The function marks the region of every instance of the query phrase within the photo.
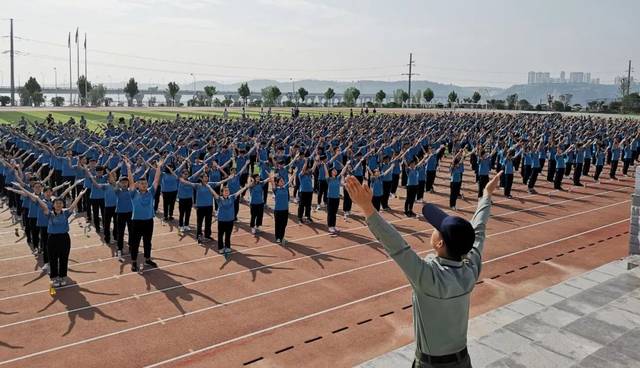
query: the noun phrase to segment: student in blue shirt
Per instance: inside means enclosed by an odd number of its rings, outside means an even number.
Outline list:
[[[450,197],[449,199],[450,209],[457,210],[456,203],[457,199],[460,195],[462,183],[462,177],[464,170],[464,151],[461,150],[454,158],[451,165],[449,170],[451,175],[450,184]]]
[[[143,242],[145,262],[144,263],[145,267],[154,268],[158,265],[151,260],[151,256],[153,229],[154,225],[153,219],[155,214],[154,207],[154,199],[160,180],[160,170],[165,161],[161,158],[156,164],[154,180],[150,188],[145,177],[141,178],[136,182],[134,179],[130,161],[124,157],[127,168],[129,180],[129,189],[131,193],[132,209],[132,232],[130,236],[131,272],[139,272],[137,260],[141,239]]]
[[[434,153],[431,147],[428,147],[427,154],[428,157],[426,163],[426,173],[425,190],[426,192],[435,193],[434,184],[436,177],[436,173],[438,166],[438,162],[439,158],[444,154],[445,148],[444,144],[439,147]]]
[[[123,256],[124,234],[125,228],[127,228],[129,233],[128,244],[129,248],[131,248],[131,241],[133,232],[132,227],[132,211],[133,213],[132,193],[129,189],[130,185],[128,176],[123,176],[119,179],[117,187],[114,190],[116,197],[116,209],[115,207],[116,224],[114,227],[116,231],[116,236],[114,236],[117,242],[116,256],[121,264],[125,261]]]
[[[623,139],[621,142],[616,142],[618,141],[613,142],[613,144],[611,148],[611,158],[610,171],[609,175],[611,179],[617,180],[616,173],[619,161],[622,151],[620,147],[621,143],[625,142],[624,141]]]
[[[248,180],[250,196],[250,221],[251,233],[256,236],[262,226],[265,202],[263,195],[265,185],[269,180],[269,178],[261,180],[261,175],[255,174]]]
[[[354,176],[361,184],[363,181],[363,170],[364,160],[361,154],[357,153],[355,156],[355,160],[356,164],[355,167],[352,167],[352,162],[353,161],[349,160],[347,165],[345,165],[348,174]],[[347,191],[343,191],[343,208],[344,218],[346,221],[351,214],[352,205],[352,201]]]
[[[601,173],[602,173],[605,161],[606,156],[605,152],[606,148],[603,144],[596,144],[596,151],[594,155],[595,159],[595,165],[596,167],[593,179],[594,179],[595,182],[600,183],[599,178]]]
[[[367,166],[368,180],[370,184],[372,191],[372,203],[375,209],[379,211],[381,210],[382,199],[384,195],[383,181],[382,180],[383,176],[389,174],[393,170],[393,166],[389,166],[384,173],[381,173],[379,168],[375,168],[373,171]]]
[[[289,196],[289,192],[287,186],[288,182],[284,178],[279,176],[277,177],[273,176],[271,180],[276,184],[272,185],[275,198],[274,211],[275,235],[276,243],[282,245],[286,245],[285,234],[288,221],[289,211],[288,212]]]
[[[88,173],[92,181],[92,187],[101,189],[104,193],[104,205],[103,228],[103,233],[105,244],[111,244],[111,234],[113,234],[114,240],[118,238],[116,214],[117,199],[117,195],[115,191],[116,185],[115,171],[111,171],[107,176],[108,183],[99,183],[94,176]],[[111,224],[112,220],[114,224],[113,230],[111,230]]]
[[[568,161],[569,161],[568,154],[572,152],[575,147],[572,145],[566,149],[568,150],[562,151],[560,146],[557,146],[556,159],[556,174],[554,180],[554,189],[559,190],[563,190],[562,185],[562,181],[564,177],[565,173],[565,169]]]
[[[503,175],[503,181],[504,193],[505,197],[512,199],[511,191],[513,182],[514,166],[513,162],[516,157],[518,157],[519,153],[516,154],[515,149],[509,149],[506,154],[501,163]],[[555,159],[554,161],[554,168],[555,166]]]
[[[635,150],[633,150],[630,141],[629,143],[626,137],[621,144],[622,148],[623,160],[623,168],[622,172],[624,177],[628,176],[628,170],[631,164],[634,160],[633,157]]]
[[[335,235],[338,231],[336,227],[336,219],[340,201],[340,191],[342,184],[342,180],[344,176],[346,166],[342,167],[340,174],[335,166],[329,171],[326,165],[322,167],[325,171],[325,175],[327,179],[328,188],[327,193],[327,225],[330,234]]]
[[[217,186],[224,183],[224,181],[211,181],[208,174],[216,171],[204,171],[208,166],[204,166],[200,171],[191,176],[188,180],[181,178],[179,179],[182,183],[195,189],[196,222],[196,236],[198,244],[202,243],[203,227],[203,221],[204,223],[204,239],[212,240],[211,235],[211,227],[214,204],[212,191],[216,191],[210,186],[212,185]],[[190,182],[197,178],[201,181],[197,183]]]
[[[163,216],[165,222],[174,220],[173,214],[178,191],[178,186],[179,180],[174,171],[174,165],[171,163],[165,165],[165,170],[161,174],[161,182],[160,186],[162,194],[163,204]],[[185,161],[181,166],[176,169],[176,171],[180,172],[187,161]]]
[[[311,165],[310,160],[307,156],[301,169],[296,171],[296,176],[299,183],[299,193],[298,211],[297,216],[300,223],[309,222],[314,222],[311,218],[311,205],[313,193],[313,183],[312,174],[316,169],[318,165],[318,156]],[[305,216],[303,220],[303,215]]]
[[[52,209],[41,197],[28,193],[32,200],[36,201],[48,219],[47,229],[48,237],[47,241],[49,262],[49,275],[52,282],[51,286],[55,288],[65,286],[67,282],[68,261],[70,252],[69,218],[77,206],[82,196],[77,196],[68,208],[64,208],[64,200],[60,197],[53,200]]]
[[[218,204],[218,253],[230,252],[231,248],[231,244],[230,240],[236,214],[234,210],[234,204],[237,198],[246,190],[250,187],[246,185],[238,191],[231,194],[229,187],[227,185],[221,189],[221,195],[219,195],[209,186],[208,186],[211,192]],[[245,166],[249,164],[246,162]]]
[[[556,171],[556,154],[557,150],[556,149],[555,144],[553,140],[549,142],[548,149],[548,163],[549,161],[547,176],[546,178],[548,182],[553,182]]]
[[[580,182],[580,178],[582,174],[585,158],[584,152],[585,148],[583,147],[582,143],[577,143],[575,149],[574,160],[575,168],[573,176],[573,186],[585,186]]]
[[[491,168],[491,158],[495,152],[487,153],[485,149],[478,145],[477,151],[478,157],[478,169],[477,173],[478,193],[478,198],[481,198],[483,194],[484,188],[489,181],[489,175]]]

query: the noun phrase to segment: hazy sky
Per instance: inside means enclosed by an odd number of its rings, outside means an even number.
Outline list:
[[[349,81],[363,79],[390,80],[404,79],[409,52],[414,53],[416,78],[470,86],[484,85],[501,87],[526,82],[528,70],[548,71],[555,77],[562,71],[588,71],[608,84],[625,70],[629,59],[640,65],[640,0],[469,0],[447,1],[416,0],[358,1],[336,0],[322,1],[300,0],[54,0],[2,0],[0,20],[0,83],[7,86],[9,77],[9,56],[4,51],[9,49],[9,17],[14,17],[15,49],[21,53],[16,58],[16,76],[23,83],[30,74],[47,85],[53,85],[53,67],[57,68],[59,85],[69,82],[67,36],[72,31],[73,74],[76,79],[76,52],[73,36],[77,25],[80,29],[80,44],[87,32],[89,80],[101,82],[119,82],[131,76],[144,83],[191,82],[193,72],[198,80],[235,81],[260,78],[282,80],[311,78]],[[84,53],[81,48],[81,75],[84,69]]]

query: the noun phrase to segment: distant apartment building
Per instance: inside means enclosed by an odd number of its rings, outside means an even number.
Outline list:
[[[592,80],[590,72],[570,72],[568,80],[564,71],[560,72],[559,78],[552,78],[549,72],[538,72],[530,71],[528,73],[527,84],[534,84],[557,83],[588,83],[599,84],[599,79],[594,79]]]

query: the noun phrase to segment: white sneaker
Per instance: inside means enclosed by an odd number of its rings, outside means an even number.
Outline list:
[[[116,254],[116,258],[117,257],[119,262],[123,263],[125,260],[124,258],[121,250],[117,250]]]
[[[61,277],[59,279],[59,286],[62,287],[66,286],[67,284],[67,282],[65,278]]]
[[[45,273],[49,273],[50,267],[49,263],[45,263],[42,268],[42,271]]]
[[[55,288],[60,287],[60,282],[59,278],[56,278],[52,280],[52,286]]]
[[[251,232],[254,236],[256,233],[256,228],[254,227],[252,229],[251,227]]]
[[[319,206],[318,204],[315,209],[316,212],[320,210],[321,208],[320,204]]]
[[[184,226],[184,231],[189,231],[192,229],[188,226]]]

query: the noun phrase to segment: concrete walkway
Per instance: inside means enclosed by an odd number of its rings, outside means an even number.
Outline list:
[[[640,367],[640,267],[627,270],[639,263],[630,258],[610,263],[470,320],[468,336],[468,348],[474,368],[499,368],[503,367],[536,368],[572,367],[577,368],[595,368]],[[411,344],[362,364],[361,368],[411,367],[414,355],[414,345]]]

